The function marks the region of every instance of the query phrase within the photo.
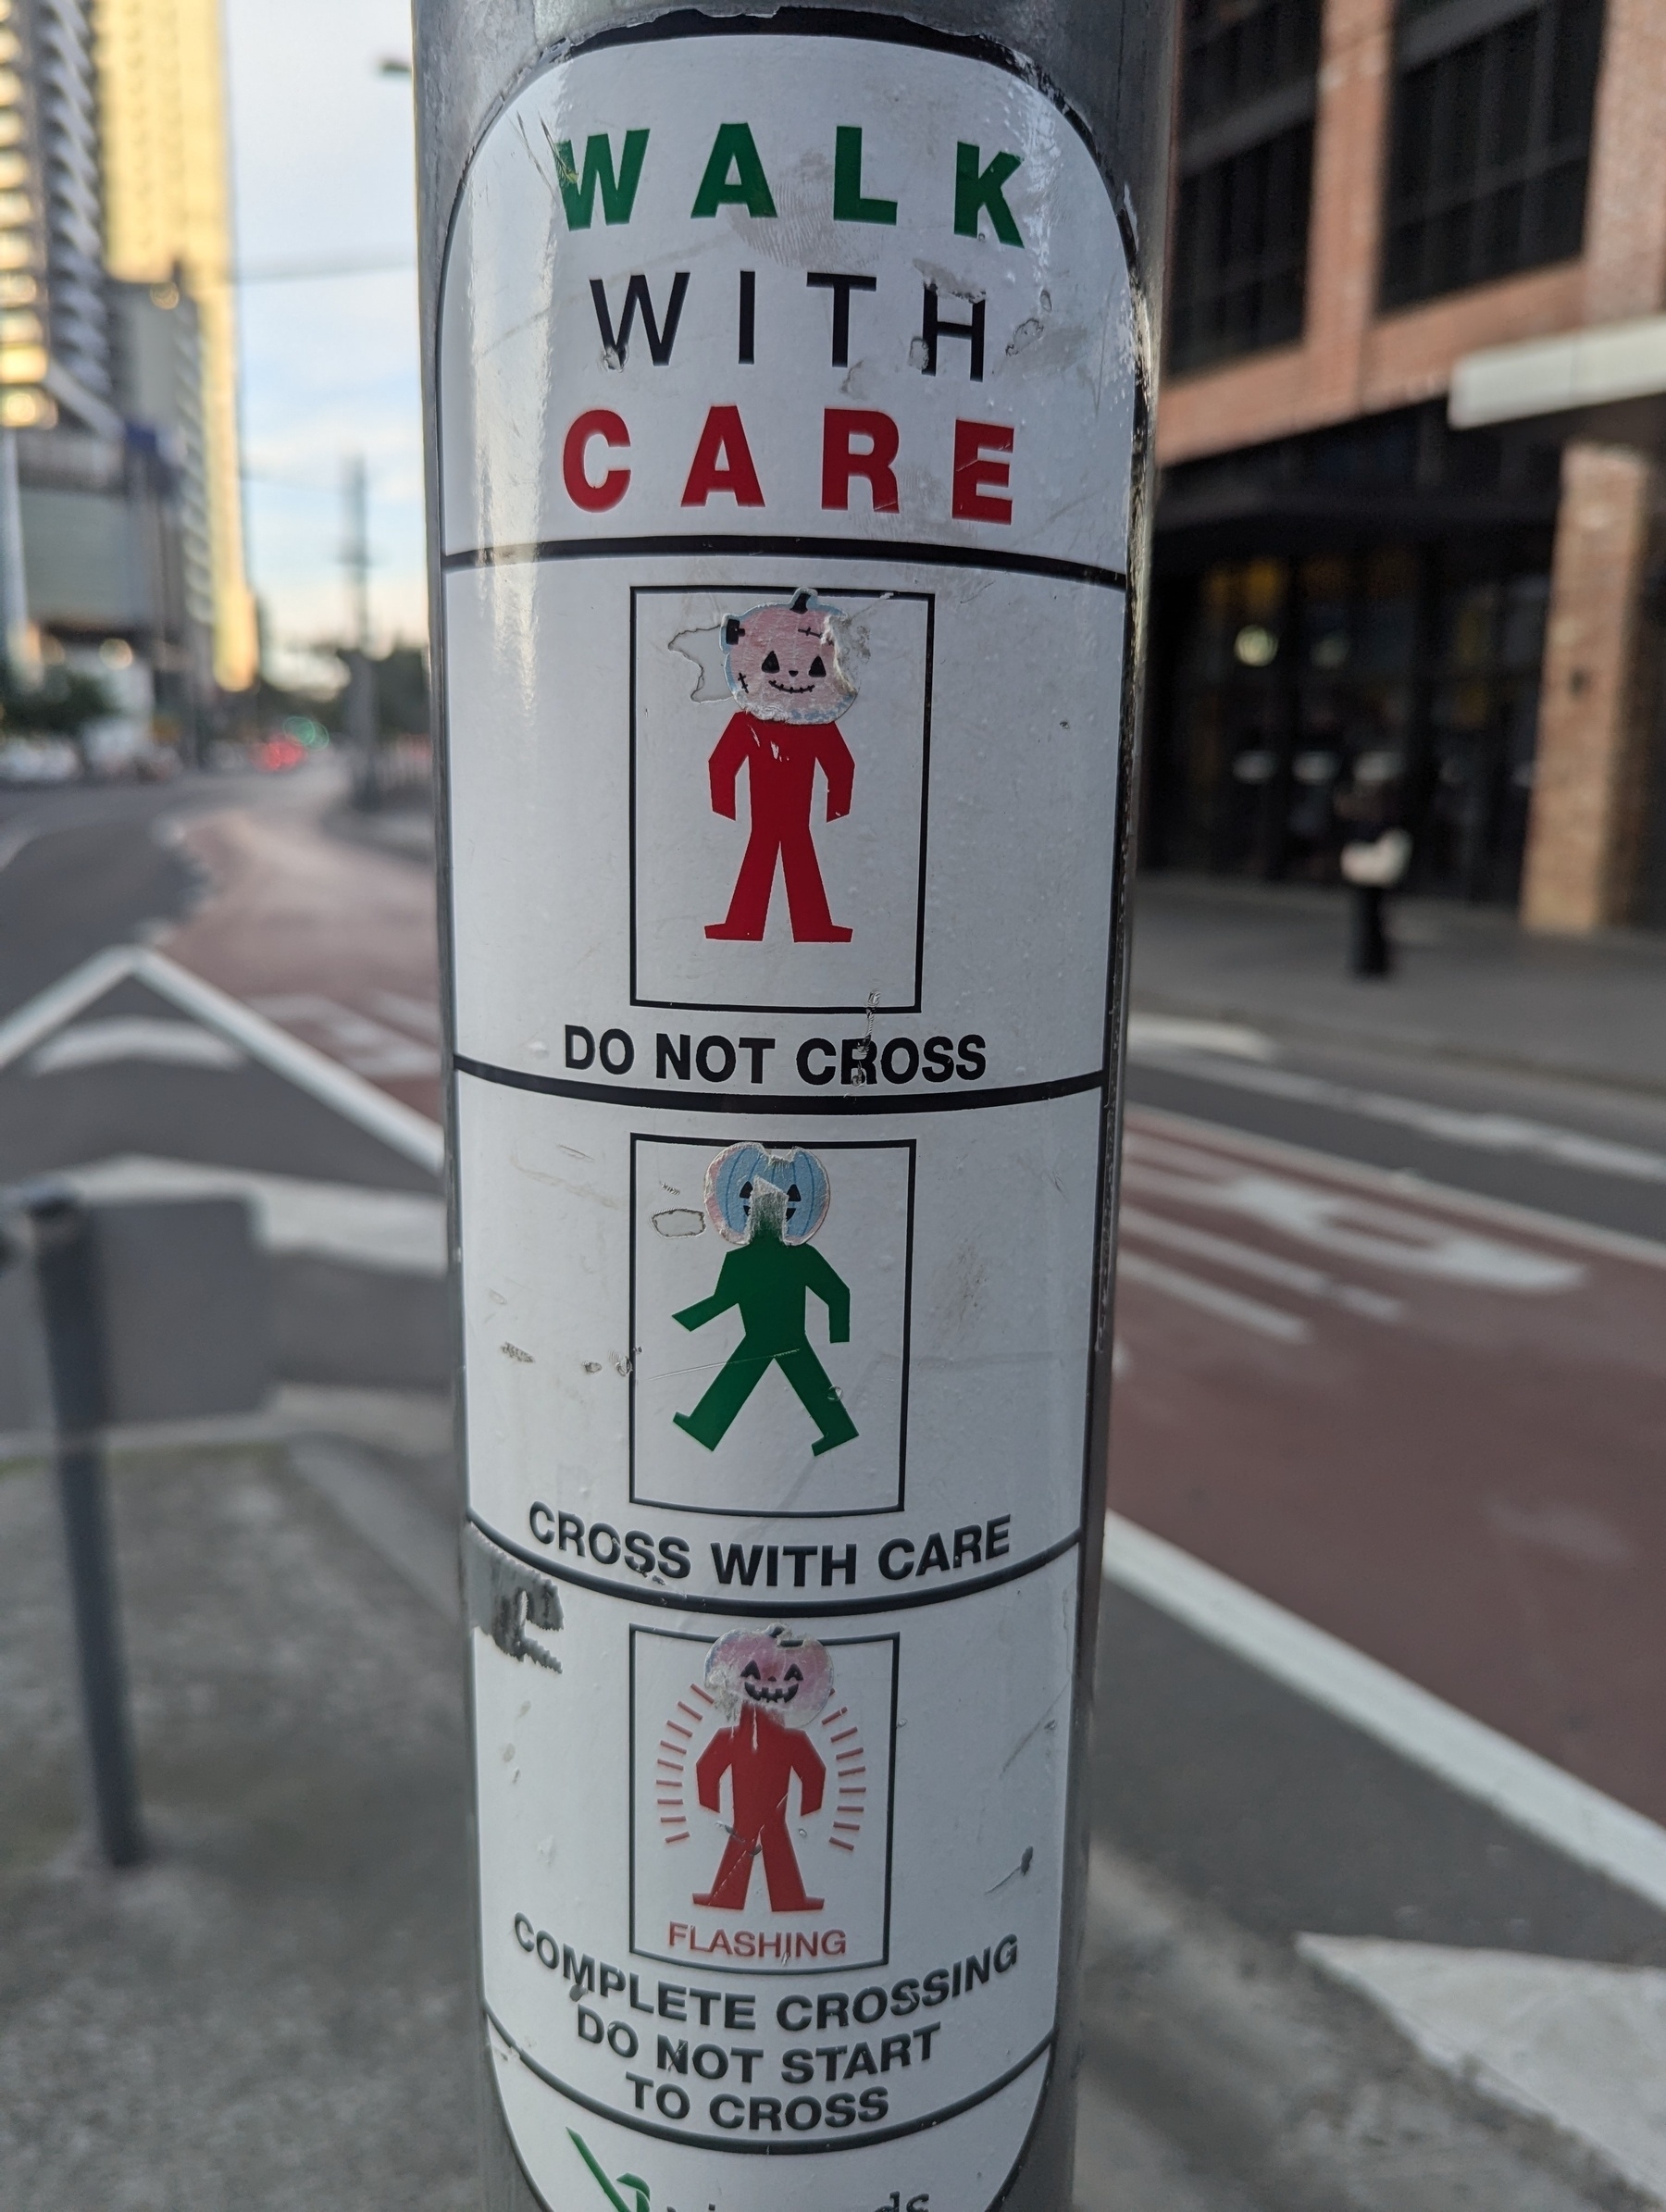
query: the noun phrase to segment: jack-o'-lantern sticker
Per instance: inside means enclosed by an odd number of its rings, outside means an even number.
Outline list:
[[[847,1707],[834,1705],[834,1664],[825,1645],[778,1625],[734,1629],[711,1647],[701,1683],[689,1685],[694,1707],[679,1699],[678,1711],[698,1725],[669,1724],[661,1749],[658,1803],[666,1845],[689,1841],[698,1821],[688,1805],[686,1760],[692,1755],[695,1804],[722,1822],[725,1842],[709,1888],[693,1892],[691,1903],[711,1909],[736,1912],[745,1910],[754,1868],[761,1860],[771,1913],[819,1913],[825,1899],[807,1893],[789,1825],[825,1827],[827,1846],[851,1853],[861,1832],[866,1798],[864,1758],[858,1731]],[[835,1802],[827,1807],[830,1772]]]

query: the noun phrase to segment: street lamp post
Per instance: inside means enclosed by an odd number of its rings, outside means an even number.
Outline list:
[[[1104,1491],[1114,1188],[1171,11],[1137,0],[638,14],[618,2],[416,0],[416,68],[462,1455],[467,1471],[472,1717],[488,2203],[762,2212],[789,2193],[811,2212],[1057,2212],[1069,2202],[1087,1829],[1084,1785]]]

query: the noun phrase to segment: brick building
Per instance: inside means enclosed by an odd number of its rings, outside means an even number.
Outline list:
[[[1143,846],[1147,864],[1298,880],[1334,880],[1343,842],[1394,822],[1413,834],[1413,882],[1431,892],[1519,904],[1530,926],[1564,931],[1666,919],[1666,721],[1658,666],[1666,615],[1661,459],[1666,441],[1666,6],[1661,0],[1186,0],[1162,391]]]

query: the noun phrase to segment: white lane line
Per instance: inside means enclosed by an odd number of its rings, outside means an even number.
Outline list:
[[[1404,1302],[1378,1292],[1336,1280],[1323,1272],[1124,1203],[1118,1211],[1119,1236],[1132,1235],[1194,1258],[1229,1267],[1304,1296],[1328,1300],[1373,1319],[1391,1323],[1403,1318]]]
[[[443,1133],[439,1124],[380,1090],[365,1078],[158,952],[140,951],[131,972],[161,995],[243,1048],[250,1056],[404,1155],[438,1174],[443,1164]]]
[[[1595,2148],[1620,2175],[1658,2200],[1666,2197],[1666,1970],[1400,1941],[1302,1933],[1296,1938],[1298,1952],[1324,1973],[1370,2000],[1434,2064],[1516,2109],[1547,2119]]]
[[[1264,1063],[1276,1059],[1276,1049],[1270,1038],[1246,1025],[1191,1017],[1134,1012],[1127,1016],[1126,1043],[1131,1058],[1165,1064],[1171,1056],[1185,1063],[1185,1072],[1191,1072],[1192,1055],[1216,1055]],[[1211,1069],[1195,1071],[1209,1075]]]
[[[1119,1515],[1106,1516],[1105,1578],[1132,1592],[1564,1854],[1666,1910],[1666,1830],[1338,1639]]]
[[[401,992],[382,990],[371,994],[371,1002],[376,1011],[395,1026],[404,1028],[437,1044],[441,1041],[442,1032],[441,1015],[437,1004]]]
[[[439,1072],[440,1056],[432,1044],[416,1042],[404,1034],[328,998],[313,994],[287,994],[253,1000],[254,1010],[288,1028],[295,1025],[315,1029],[332,1049],[334,1055],[355,1072],[369,1078],[396,1079],[425,1076]]]
[[[68,1023],[131,974],[141,956],[141,949],[124,944],[99,951],[0,1023],[0,1070],[6,1067]]]
[[[441,1278],[447,1269],[444,1206],[439,1197],[305,1179],[131,1154],[76,1167],[57,1175],[91,1204],[140,1200],[166,1201],[218,1197],[242,1198],[251,1205],[255,1240],[273,1252],[311,1255],[379,1272]]]
[[[61,1029],[35,1048],[28,1062],[28,1073],[37,1076],[123,1062],[187,1065],[230,1070],[245,1064],[245,1055],[226,1038],[191,1022],[132,1016],[76,1023]]]
[[[1304,1319],[1126,1249],[1118,1252],[1118,1279],[1135,1282],[1265,1336],[1291,1345],[1310,1341],[1312,1329]]]
[[[1312,1181],[1274,1174],[1254,1165],[1153,1138],[1138,1129],[1129,1129],[1125,1139],[1124,1187],[1131,1191],[1236,1212],[1261,1227],[1351,1262],[1482,1289],[1532,1296],[1569,1291],[1583,1283],[1586,1271],[1581,1263],[1485,1235],[1401,1204],[1390,1206]]]
[[[1141,1017],[1130,1016],[1129,1055],[1139,1063],[1255,1093],[1311,1104],[1410,1129],[1440,1141],[1499,1155],[1523,1155],[1593,1173],[1647,1182],[1666,1182],[1666,1154],[1512,1114],[1447,1108],[1411,1098],[1357,1087],[1292,1071],[1245,1063],[1255,1056],[1240,1046],[1142,1033]],[[1200,1031],[1217,1025],[1199,1023]]]
[[[1162,1130],[1236,1163],[1249,1158],[1408,1202],[1420,1203],[1526,1234],[1660,1269],[1666,1269],[1666,1243],[1614,1231],[1569,1217],[1441,1184],[1407,1170],[1389,1171],[1365,1165],[1312,1148],[1240,1131],[1168,1110],[1142,1106],[1128,1110],[1127,1130]]]
[[[4,870],[21,851],[37,839],[42,832],[34,826],[26,822],[0,833],[0,870]]]
[[[125,979],[134,977],[205,1025],[242,1049],[248,1055],[397,1151],[438,1174],[443,1164],[443,1134],[439,1125],[160,953],[139,946],[120,945],[98,952],[0,1024],[0,1070],[24,1055]]]

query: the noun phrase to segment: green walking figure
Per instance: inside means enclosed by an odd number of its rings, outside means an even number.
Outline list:
[[[827,1308],[829,1341],[842,1345],[850,1340],[850,1289],[830,1264],[810,1243],[785,1241],[789,1194],[755,1174],[751,1186],[748,1239],[725,1256],[714,1295],[676,1313],[675,1320],[692,1332],[731,1308],[740,1308],[745,1335],[690,1414],[674,1413],[674,1423],[709,1450],[715,1450],[769,1366],[776,1361],[820,1433],[812,1451],[818,1456],[855,1438],[859,1433],[807,1338],[806,1294],[816,1295]]]

